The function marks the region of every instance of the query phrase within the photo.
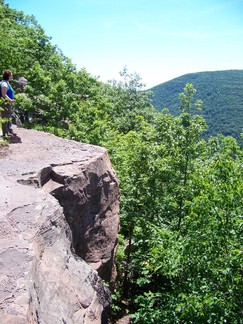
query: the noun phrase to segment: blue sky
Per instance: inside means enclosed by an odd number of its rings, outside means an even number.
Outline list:
[[[92,75],[98,77],[105,82],[112,79],[119,80],[119,73],[126,66],[130,73],[138,73],[148,88],[182,75],[193,72],[209,71],[233,69],[243,69],[243,0],[67,0],[4,0],[10,7],[22,11],[26,14],[33,14],[48,36],[52,37],[52,43],[58,46],[65,55],[69,57],[78,68],[84,68]]]

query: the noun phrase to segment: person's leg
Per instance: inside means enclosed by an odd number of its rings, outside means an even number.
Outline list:
[[[10,105],[9,110],[9,115],[8,119],[9,117],[7,128],[8,126],[8,132],[9,134],[14,136],[17,135],[14,131],[12,127],[13,121],[12,123],[13,115],[13,109],[12,105]]]
[[[4,138],[8,133],[8,129],[7,120],[6,120],[8,117],[7,107],[5,106],[0,107],[2,108],[1,112],[2,124],[2,134]]]
[[[2,132],[4,137],[11,134],[11,130],[10,132],[11,126],[11,121],[12,109],[11,105],[7,104],[3,104],[5,105],[2,105],[3,110],[1,112],[1,116],[4,121],[2,123]]]
[[[10,119],[7,123],[8,132],[9,134],[13,134],[12,123]]]

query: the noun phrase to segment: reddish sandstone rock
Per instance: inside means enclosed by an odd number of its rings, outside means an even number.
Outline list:
[[[119,194],[116,176],[111,166],[107,152],[104,148],[61,139],[49,134],[30,130],[17,129],[18,139],[15,144],[10,144],[8,149],[4,148],[4,154],[0,154],[0,218],[1,224],[0,235],[0,320],[4,323],[106,323],[111,293],[104,287],[101,278],[111,283],[115,274],[113,261],[116,248],[119,223],[118,211],[119,205]]]

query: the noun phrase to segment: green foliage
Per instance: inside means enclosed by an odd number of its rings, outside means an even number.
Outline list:
[[[241,323],[242,313],[242,264],[243,260],[242,249],[242,170],[240,161],[242,157],[235,140],[221,137],[212,141],[207,148],[207,153],[210,154],[210,159],[202,159],[198,162],[197,169],[191,176],[191,188],[194,192],[192,199],[187,202],[187,212],[184,222],[184,227],[179,231],[171,231],[165,226],[161,229],[154,226],[151,232],[150,246],[147,251],[146,260],[142,264],[147,270],[151,278],[157,277],[157,287],[155,293],[150,285],[151,291],[145,292],[137,297],[136,301],[140,310],[135,315],[135,323],[137,318],[143,318],[145,323],[156,323],[160,322],[171,323],[193,323],[196,318],[196,323]],[[155,313],[148,311],[144,302],[150,293],[154,304]],[[220,147],[220,153],[212,150],[215,146],[215,140]],[[155,299],[159,291],[160,297]]]
[[[101,83],[91,76],[84,70],[77,71],[75,67],[68,58],[63,55],[61,51],[51,44],[50,38],[46,36],[43,30],[33,16],[26,16],[21,12],[11,9],[1,0],[0,13],[2,31],[0,37],[0,70],[9,69],[13,70],[15,76],[22,75],[27,78],[28,84],[24,94],[18,96],[17,106],[20,113],[28,114],[31,118],[32,122],[32,128],[36,123],[39,129],[41,124],[46,129],[54,129],[59,134],[63,132],[57,129],[66,127],[65,136],[68,136],[68,130],[69,121],[75,113],[83,108],[83,95],[90,96],[90,101],[97,93],[96,89],[101,88]],[[17,94],[17,84],[13,84]]]
[[[120,266],[123,276],[120,283],[124,293],[123,298],[127,298],[134,312],[133,319],[135,323],[209,323],[240,323],[242,306],[241,297],[243,280],[241,275],[242,267],[242,152],[235,139],[223,136],[212,138],[208,143],[200,138],[207,127],[200,116],[190,114],[190,109],[195,110],[200,103],[196,102],[192,105],[194,90],[192,85],[188,84],[181,95],[181,114],[174,118],[165,111],[157,116],[152,124],[141,122],[140,131],[130,132],[124,136],[119,149],[112,155],[114,164],[120,170],[121,190],[122,195],[121,206],[122,233],[127,239],[123,267]]]
[[[208,116],[207,104],[215,114],[224,103],[216,101],[212,104],[201,95],[202,87],[197,82],[197,74],[189,76],[189,81],[177,79],[175,83],[166,83],[168,94],[175,91],[176,95],[166,104],[165,97],[159,100],[173,110],[175,105],[180,107],[173,115],[167,110],[157,111],[151,104],[151,94],[143,90],[141,79],[137,74],[129,74],[126,68],[121,72],[122,81],[103,84],[83,69],[79,71],[61,51],[50,43],[50,39],[32,16],[27,16],[10,8],[0,0],[0,15],[2,32],[0,36],[0,69],[11,68],[16,76],[23,75],[29,80],[24,93],[17,93],[17,106],[20,112],[29,114],[30,123],[26,126],[44,130],[65,137],[106,147],[118,176],[121,195],[120,215],[121,223],[118,251],[116,257],[118,275],[117,286],[114,292],[112,316],[114,321],[127,311],[133,318],[134,323],[242,323],[243,259],[242,246],[243,228],[242,217],[243,193],[242,149],[233,137],[216,136],[203,140],[207,127],[202,115]],[[239,72],[232,72],[232,88],[228,83],[227,94],[238,82]],[[209,96],[219,96],[216,88],[202,86]],[[208,84],[213,74],[203,74]],[[205,107],[201,112],[202,104],[198,97],[203,98]],[[198,93],[194,88],[188,81],[197,85]],[[226,81],[222,72],[223,85]],[[212,124],[209,118],[209,132]],[[231,105],[233,97],[229,95]]]
[[[148,119],[153,118],[154,113],[155,111],[151,104],[150,93],[141,90],[144,86],[139,75],[135,74],[129,74],[126,68],[119,74],[124,78],[120,82],[114,81],[110,83],[111,87],[107,89],[109,96],[111,100],[110,121],[117,130],[123,133],[126,133],[136,128],[136,116],[141,115]]]
[[[233,136],[239,141],[241,140],[240,135],[242,131],[243,107],[243,97],[242,93],[243,83],[243,70],[230,70],[226,71],[204,72],[188,74],[174,79],[156,86],[149,90],[153,93],[153,104],[158,110],[162,110],[164,107],[169,108],[171,113],[175,116],[180,113],[178,102],[178,96],[186,83],[192,83],[197,90],[196,97],[201,99],[203,102],[203,108],[202,115],[205,119],[208,125],[208,130],[205,134],[207,138],[213,136],[220,134]]]

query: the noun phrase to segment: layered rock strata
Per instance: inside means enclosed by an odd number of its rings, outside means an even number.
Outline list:
[[[111,284],[114,279],[114,255],[116,248],[119,223],[118,211],[119,207],[119,192],[116,176],[111,166],[107,152],[104,148],[79,143],[58,138],[53,135],[31,130],[17,129],[18,140],[7,148],[1,149],[0,170],[0,313],[1,323],[71,323],[107,323],[110,300],[110,292],[104,285],[102,279]]]

